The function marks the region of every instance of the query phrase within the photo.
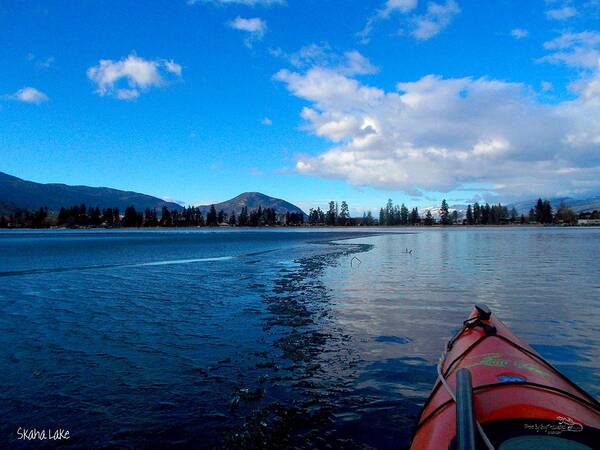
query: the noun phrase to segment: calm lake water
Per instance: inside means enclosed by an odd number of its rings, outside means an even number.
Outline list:
[[[435,380],[435,364],[446,341],[459,327],[475,302],[486,302],[498,316],[560,370],[596,397],[600,395],[600,229],[514,228],[433,229],[365,230],[124,231],[0,233],[0,442],[14,449],[32,446],[17,440],[17,428],[61,428],[70,430],[69,447],[155,448],[165,446],[180,448],[201,447],[400,448],[408,446],[415,419]],[[54,447],[55,443],[35,442],[35,448]]]

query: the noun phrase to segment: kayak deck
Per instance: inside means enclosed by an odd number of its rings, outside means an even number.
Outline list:
[[[474,448],[491,448],[484,443],[487,437],[493,448],[508,449],[533,449],[594,448],[600,444],[600,407],[597,401],[565,377],[516,336],[484,306],[476,306],[463,328],[449,343],[439,368],[440,374],[429,399],[423,409],[418,422],[411,449],[446,449],[456,445],[457,428],[456,423],[457,407],[453,398],[457,388],[457,374],[460,369],[468,369],[472,379],[472,406],[475,419],[480,424],[485,436],[477,435],[478,445]],[[441,381],[442,376],[448,388]]]

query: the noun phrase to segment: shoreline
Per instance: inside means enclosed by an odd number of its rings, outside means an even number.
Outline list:
[[[600,225],[575,225],[553,224],[514,224],[502,225],[498,224],[488,225],[448,225],[435,224],[431,225],[419,225],[365,226],[356,225],[346,226],[310,225],[280,226],[276,225],[272,226],[258,226],[254,227],[250,226],[222,226],[210,227],[206,226],[156,227],[114,227],[92,226],[70,227],[24,227],[0,228],[0,232],[21,230],[30,231],[67,231],[90,230],[103,230],[110,231],[121,230],[125,231],[134,230],[146,230],[150,231],[167,230],[259,230],[287,229],[289,230],[298,229],[315,229],[319,230],[326,229],[332,230],[359,229],[371,230],[376,229],[386,230],[395,229],[474,229],[497,228],[598,228]]]

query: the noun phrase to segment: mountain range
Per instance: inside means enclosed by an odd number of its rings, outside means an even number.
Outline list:
[[[102,208],[117,207],[123,212],[127,206],[134,205],[139,211],[147,208],[160,210],[164,205],[171,210],[182,210],[183,206],[177,203],[166,201],[157,197],[130,191],[126,191],[105,187],[74,186],[54,183],[45,184],[28,181],[0,172],[0,216],[13,213],[19,209],[35,210],[45,205],[50,211],[57,211],[63,206],[67,207],[82,204]],[[292,213],[300,213],[307,216],[300,208],[284,200],[268,196],[258,192],[245,192],[229,200],[214,204],[217,211],[222,210],[229,215],[234,211],[237,215],[243,207],[247,207],[249,211],[261,207],[275,209],[279,214]],[[577,213],[596,210],[600,210],[600,196],[584,198],[558,197],[549,199],[554,211],[563,202]],[[510,209],[514,206],[519,214],[527,214],[529,210],[535,206],[536,199],[515,202],[506,206]],[[468,205],[451,205],[450,210],[457,210],[462,217]],[[423,208],[430,210],[435,217],[439,212],[439,207]],[[209,210],[210,205],[199,206],[204,215]]]
[[[104,187],[75,186],[53,183],[45,184],[28,181],[0,172],[0,215],[8,215],[20,209],[35,210],[41,207],[46,207],[51,211],[57,211],[62,207],[67,207],[83,204],[94,207],[105,208],[117,207],[122,211],[132,204],[137,210],[154,209],[160,210],[164,205],[171,210],[183,210],[182,205],[145,194],[129,191],[125,191]],[[229,200],[214,205],[217,211],[224,210],[228,215],[234,210],[238,215],[244,205],[249,211],[259,207],[268,208],[274,208],[280,215],[288,212],[305,214],[300,208],[284,200],[272,197],[256,192],[247,192]],[[209,210],[210,205],[198,206],[204,214]]]

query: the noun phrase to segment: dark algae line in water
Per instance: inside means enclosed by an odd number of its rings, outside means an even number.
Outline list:
[[[331,287],[325,286],[320,276],[326,267],[335,264],[340,256],[369,251],[373,246],[365,244],[341,244],[329,243],[331,252],[298,260],[295,268],[282,270],[272,291],[264,295],[268,313],[264,320],[264,332],[273,337],[273,351],[260,354],[256,367],[267,369],[270,373],[260,376],[257,387],[238,389],[232,393],[231,413],[240,417],[242,424],[224,433],[224,445],[229,448],[361,448],[360,443],[337,436],[335,413],[337,404],[349,391],[348,382],[341,378],[332,378],[331,373],[346,374],[352,371],[356,358],[349,343],[350,338],[340,329],[331,326]],[[241,406],[245,403],[249,403],[243,412]]]

